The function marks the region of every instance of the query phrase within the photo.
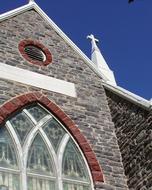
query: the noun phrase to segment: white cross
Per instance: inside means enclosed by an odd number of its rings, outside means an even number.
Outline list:
[[[97,43],[95,42],[99,42],[99,40],[95,38],[93,34],[90,35],[89,36],[88,34],[87,39],[91,39],[92,43],[95,44]]]
[[[94,51],[100,51],[97,46],[96,42],[99,42],[99,40],[95,38],[93,34],[90,35],[89,36],[88,34],[87,39],[91,39],[92,47],[92,55]]]

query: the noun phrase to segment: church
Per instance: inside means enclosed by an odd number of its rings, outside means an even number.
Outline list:
[[[29,0],[28,4],[0,15],[0,190],[152,190],[152,102],[140,97],[117,85],[113,72],[109,67],[97,45],[97,40],[92,33],[87,38],[91,41],[92,47],[91,61],[43,11],[33,0]]]

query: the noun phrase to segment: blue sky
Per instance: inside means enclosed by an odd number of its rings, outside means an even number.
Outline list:
[[[100,41],[98,45],[101,50],[104,57],[111,69],[114,71],[116,80],[118,85],[130,91],[147,99],[152,98],[152,87],[151,83],[152,79],[152,26],[151,22],[152,18],[152,0],[135,0],[135,3],[128,4],[127,0],[63,0],[35,0],[36,2],[46,13],[72,40],[89,58],[90,56],[91,48],[91,44],[85,37],[92,32]],[[26,4],[29,0],[1,0],[0,13],[2,13]]]

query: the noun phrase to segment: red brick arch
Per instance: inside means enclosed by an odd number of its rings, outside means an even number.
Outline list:
[[[95,155],[92,149],[86,139],[79,130],[71,119],[54,103],[45,96],[39,92],[30,92],[13,98],[8,101],[1,106],[0,107],[0,124],[1,124],[6,120],[9,115],[18,109],[24,106],[33,102],[38,102],[44,106],[59,119],[59,121],[63,123],[63,124],[71,134],[79,145],[89,165],[93,180],[95,183],[98,182],[103,182],[103,174]]]

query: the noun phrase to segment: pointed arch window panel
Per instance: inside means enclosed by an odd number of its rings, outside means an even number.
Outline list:
[[[39,104],[34,103],[21,109],[14,113],[9,118],[3,126],[0,126],[0,190],[70,190],[92,190],[92,182],[88,168],[87,164],[81,152],[73,139],[68,132],[64,127],[49,111],[44,108]]]
[[[24,112],[23,112],[16,114],[11,120],[10,118],[10,122],[13,127],[15,131],[18,136],[18,137],[20,141],[22,145],[23,144],[26,137],[26,136],[29,132],[33,126],[32,122],[30,121]]]
[[[67,190],[73,190],[71,189],[81,190],[81,189],[85,190],[89,189],[89,183],[90,185],[87,169],[81,154],[80,153],[74,142],[70,139],[67,144],[64,152],[62,166],[63,175],[64,183],[64,189]]]
[[[57,121],[55,118],[51,118],[53,119],[51,120],[44,126],[44,130],[47,136],[51,142],[53,146],[55,151],[57,151],[61,141],[66,132],[65,131]]]
[[[14,190],[18,190],[20,189],[20,185],[19,180],[20,182],[19,175],[19,170],[17,158],[17,153],[15,149],[15,145],[13,141],[9,132],[5,126],[0,126],[0,189],[4,189],[8,190],[10,189]]]
[[[27,164],[27,168],[29,172],[36,174],[52,175],[53,174],[52,159],[43,140],[39,133],[37,134],[29,150],[28,160]]]

